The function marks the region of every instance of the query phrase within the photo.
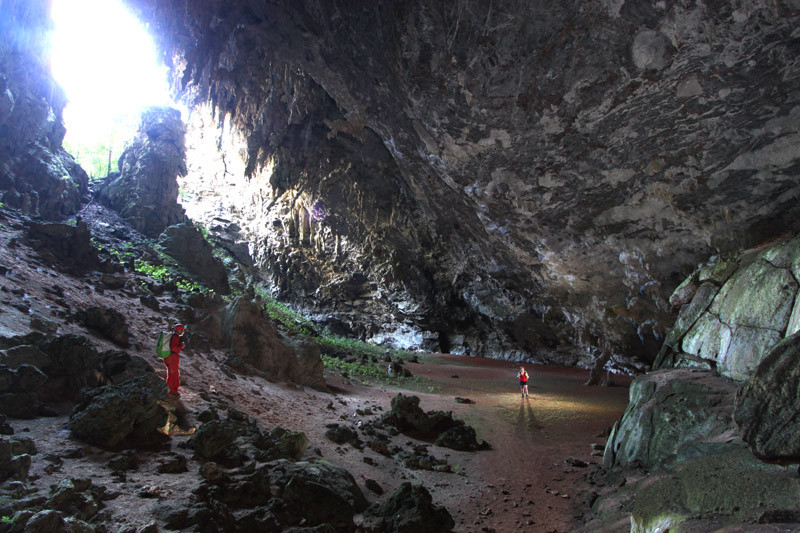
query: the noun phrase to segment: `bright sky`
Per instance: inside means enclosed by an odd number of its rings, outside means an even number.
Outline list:
[[[95,137],[110,129],[114,121],[125,115],[137,114],[141,108],[148,105],[172,105],[167,85],[166,68],[160,64],[151,38],[141,23],[117,0],[52,0],[54,30],[52,37],[52,73],[65,91],[69,102],[64,113],[68,134],[88,138]]]

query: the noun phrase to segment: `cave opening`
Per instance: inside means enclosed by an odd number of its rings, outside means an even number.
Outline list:
[[[126,142],[131,138],[137,127],[141,110],[148,106],[159,105],[181,108],[171,97],[168,86],[167,68],[160,59],[148,30],[119,0],[52,0],[51,10],[52,26],[50,34],[51,46],[51,72],[64,92],[66,99],[63,115],[66,131],[64,146],[92,177],[102,177],[116,169],[116,162]]]

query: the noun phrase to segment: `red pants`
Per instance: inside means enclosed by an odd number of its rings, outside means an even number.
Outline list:
[[[180,385],[179,366],[180,356],[172,352],[164,361],[167,371],[166,383],[169,389],[170,393],[177,393]]]

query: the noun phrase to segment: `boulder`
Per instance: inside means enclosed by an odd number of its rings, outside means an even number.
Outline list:
[[[742,442],[738,439],[732,419],[733,401],[737,386],[733,381],[706,371],[689,369],[655,371],[635,379],[631,385],[629,405],[621,418],[615,425],[607,442],[604,455],[604,467],[611,469],[637,464],[646,467],[682,460],[692,456],[699,450],[725,450]]]
[[[122,346],[128,346],[130,342],[130,334],[125,316],[116,309],[93,306],[86,309],[81,315],[85,326],[98,332],[106,338]]]
[[[737,394],[733,416],[742,438],[756,456],[768,460],[791,460],[800,461],[800,331],[779,343],[760,364],[749,380],[742,385]]]
[[[366,531],[373,532],[390,531],[394,533],[440,533],[449,532],[455,526],[455,522],[447,509],[432,504],[432,497],[424,486],[404,482],[387,500],[379,504],[374,504],[364,512],[362,528]]]
[[[158,235],[167,227],[185,221],[186,217],[182,207],[177,203],[178,191],[177,177],[186,175],[185,146],[185,128],[178,110],[164,107],[149,107],[142,113],[139,128],[132,142],[126,146],[119,160],[119,174],[110,178],[100,190],[100,199],[118,212],[137,230],[151,237]]]
[[[287,338],[276,329],[256,297],[250,291],[240,296],[222,310],[222,335],[227,342],[233,356],[230,365],[243,372],[253,372],[263,374],[272,379],[282,379],[319,388],[325,387],[320,349],[316,343],[310,339],[302,336]]]
[[[45,402],[60,402],[64,401],[75,402],[80,399],[80,390],[85,387],[94,387],[100,384],[102,369],[99,355],[93,345],[83,336],[69,334],[58,337],[41,345],[41,349],[47,356],[51,363],[39,368],[48,376],[47,387],[42,387],[37,391],[40,399]]]
[[[111,385],[83,390],[81,403],[75,407],[70,417],[69,426],[74,438],[102,447],[114,449],[125,445],[161,442],[164,436],[156,431],[167,423],[167,412],[158,402],[168,392],[165,383],[156,374],[126,380],[119,385]]]
[[[153,368],[144,358],[137,356],[132,356],[125,352],[112,350],[100,354],[101,365],[103,376],[105,381],[112,384],[119,384],[128,379],[156,373]]]
[[[174,258],[181,266],[216,292],[225,295],[230,293],[226,269],[224,263],[214,256],[212,247],[197,228],[191,224],[178,224],[166,228],[159,238],[159,243],[167,254]]]
[[[326,531],[326,525],[334,531],[351,531],[353,527],[353,517],[367,507],[366,501],[352,476],[346,470],[323,461],[295,462],[282,459],[258,465],[251,463],[248,467],[229,471],[225,475],[204,476],[206,480],[195,492],[199,499],[206,503],[213,516],[213,521],[219,530],[242,531],[286,531],[293,526],[309,528],[323,527],[318,531]]]
[[[675,290],[673,301],[684,304],[655,361],[654,368],[698,367],[717,371],[722,375],[738,381],[745,381],[776,344],[800,328],[800,306],[798,302],[797,266],[800,262],[800,235],[755,252],[751,252],[736,259],[721,260],[700,269]]]
[[[49,357],[36,346],[25,344],[23,345],[10,347],[0,353],[0,363],[14,369],[25,363],[31,364],[41,369],[49,367],[52,363]]]
[[[83,520],[89,519],[95,515],[103,505],[100,497],[105,489],[93,486],[92,481],[88,479],[69,478],[61,480],[52,490],[51,496],[45,504],[47,508],[54,509]]]
[[[78,217],[75,226],[61,223],[48,223],[30,222],[28,228],[28,244],[41,255],[50,262],[69,272],[82,273],[98,268],[100,264],[97,249],[92,245],[90,232],[85,222]]]
[[[434,411],[425,412],[419,407],[420,399],[416,396],[406,396],[401,393],[391,399],[391,410],[382,416],[382,421],[400,430],[419,434],[426,437],[434,438],[443,432],[463,423],[452,418],[452,412]]]
[[[253,457],[264,462],[281,458],[297,460],[301,457],[308,443],[307,437],[301,432],[293,432],[277,427],[268,433],[261,429],[254,420],[237,420],[230,417],[224,420],[211,420],[201,425],[187,443],[188,447],[193,449],[197,458],[205,460],[211,460],[229,467],[237,467],[249,458]]]
[[[34,392],[21,392],[19,393],[8,393],[0,394],[0,413],[13,418],[24,419],[33,419],[40,415],[42,410],[42,404]]]
[[[458,425],[438,435],[434,442],[435,445],[461,451],[475,451],[483,448],[487,446],[485,442],[481,444],[477,442],[477,438],[475,430],[471,426],[463,425]]]
[[[37,450],[35,445],[32,440],[28,439],[12,438],[4,438],[0,437],[0,481],[4,481],[9,479],[18,480],[22,480],[26,479],[31,465],[31,456],[37,454]]]
[[[795,472],[776,465],[764,465],[745,449],[741,449],[694,459],[680,466],[675,472],[645,479],[630,488],[635,497],[628,525],[631,531],[749,531],[756,530],[754,524],[781,523],[783,517],[795,517],[800,510],[800,480]],[[768,530],[796,530],[796,526]],[[692,523],[702,527],[693,528]]]
[[[352,516],[367,509],[367,502],[351,474],[342,468],[321,460],[308,462],[304,461],[294,463],[284,460],[280,460],[271,464],[268,474],[270,485],[275,495],[284,499],[295,511],[298,516],[305,516],[305,511],[313,514],[317,521],[314,525],[326,522],[343,527],[352,523]],[[331,501],[335,501],[338,510],[333,508],[326,498],[314,498],[307,495],[311,491],[318,495],[337,495]]]

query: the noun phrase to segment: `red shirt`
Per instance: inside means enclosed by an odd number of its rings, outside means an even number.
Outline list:
[[[181,352],[185,345],[181,340],[180,336],[177,334],[173,334],[170,340],[170,349],[171,353],[173,353],[177,355]]]

